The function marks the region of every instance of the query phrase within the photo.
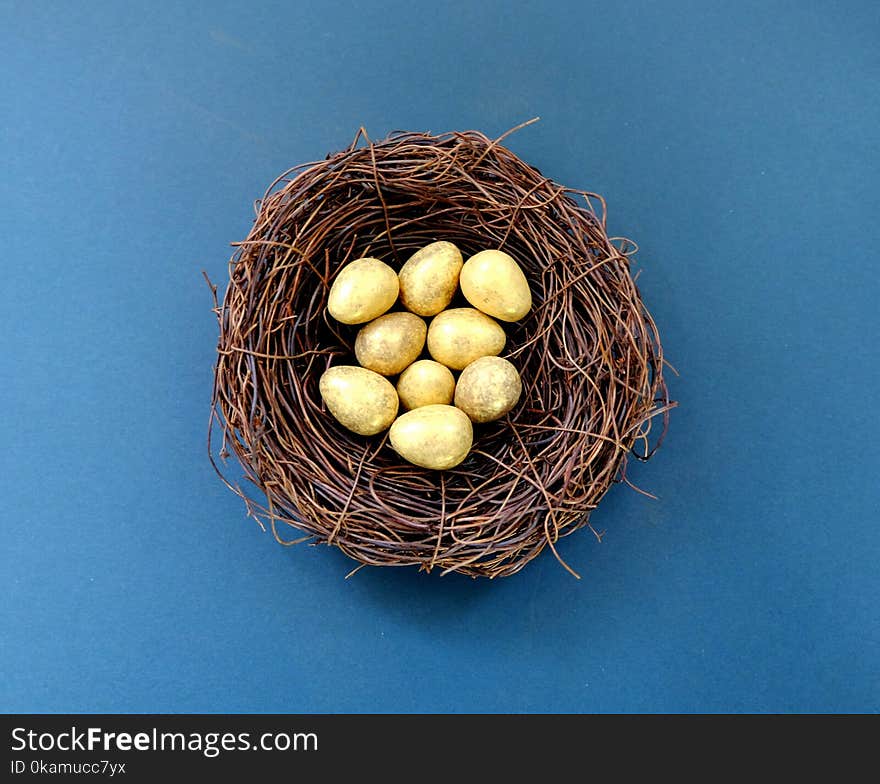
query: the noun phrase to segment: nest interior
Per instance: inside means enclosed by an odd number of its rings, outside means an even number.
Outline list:
[[[648,459],[661,441],[671,405],[663,379],[663,357],[657,329],[642,301],[629,267],[635,245],[605,233],[605,203],[598,195],[567,188],[547,178],[500,143],[478,132],[399,133],[371,142],[361,130],[347,149],[284,173],[256,205],[256,219],[248,237],[236,245],[224,298],[215,305],[220,327],[208,451],[225,482],[244,499],[249,513],[268,526],[283,544],[305,541],[333,544],[363,565],[403,565],[489,577],[511,575],[562,536],[590,523],[590,513],[613,483],[624,480],[627,458]],[[359,256],[377,256],[398,269],[416,249],[439,239],[455,242],[465,256],[487,248],[501,248],[518,260],[531,285],[534,307],[520,323],[505,325],[509,341],[503,355],[517,366],[524,384],[519,405],[501,421],[475,427],[474,449],[464,463],[446,472],[427,471],[402,461],[381,436],[367,438],[348,432],[325,411],[317,388],[321,373],[332,364],[352,364],[356,328],[337,324],[325,311],[329,288],[340,267]],[[226,461],[233,454],[257,494],[227,476]],[[652,421],[659,415],[662,425],[651,435]]]

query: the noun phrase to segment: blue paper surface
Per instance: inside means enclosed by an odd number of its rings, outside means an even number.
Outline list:
[[[0,577],[0,710],[145,712],[668,711],[876,711],[880,706],[880,483],[878,479],[878,248],[880,244],[880,12],[873,2],[378,3],[1,3],[0,231],[3,235],[0,398],[3,423]],[[568,537],[558,549],[584,577],[575,581],[547,552],[514,578],[493,582],[370,568],[345,581],[352,562],[330,548],[280,548],[214,475],[205,450],[216,328],[202,269],[222,285],[231,243],[247,235],[254,200],[282,170],[348,145],[361,124],[376,138],[391,130],[480,129],[492,137],[537,114],[543,121],[509,138],[509,147],[553,179],[606,196],[610,231],[638,241],[639,284],[680,377],[669,379],[677,409],[665,447],[630,476],[659,500],[614,487],[592,519],[607,535],[601,545],[587,530]]]

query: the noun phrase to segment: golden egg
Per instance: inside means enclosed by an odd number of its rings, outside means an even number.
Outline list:
[[[351,431],[363,435],[373,435],[387,429],[395,419],[398,409],[398,397],[393,385],[384,377],[370,370],[355,366],[335,366],[328,369],[319,379],[319,390],[327,408],[337,421]]]
[[[481,356],[496,355],[503,350],[507,338],[502,327],[494,320],[478,310],[471,308],[455,308],[440,312],[431,322],[427,336],[428,351],[435,360],[455,370],[460,370]]]
[[[396,419],[389,430],[389,439],[394,450],[404,459],[416,465],[435,470],[445,470],[460,464],[467,456],[473,441],[473,431],[471,423],[467,416],[457,408],[447,405],[428,405],[405,413]]]
[[[380,260],[373,258],[362,258],[351,262],[341,269],[334,281],[329,292],[327,307],[330,315],[338,321],[345,324],[358,324],[368,322],[380,316],[392,307],[398,297],[399,289],[399,282],[397,274],[392,268]]]
[[[519,400],[522,390],[521,379],[516,369],[508,360],[495,356],[487,356],[476,360],[461,371],[456,387],[454,398],[455,406],[462,410],[474,423],[483,423],[497,420],[513,409]]]
[[[409,366],[420,354],[425,344],[427,326],[423,319],[411,313],[403,312],[393,312],[380,317],[363,327],[358,333],[355,343],[355,354],[358,361],[362,366],[383,375],[396,375]]]
[[[423,247],[409,258],[402,267],[399,274],[400,298],[403,305],[412,312],[422,316],[433,316],[447,307],[456,291],[463,262],[461,252],[452,242],[438,241]]]
[[[512,322],[522,318],[531,310],[532,298],[528,283],[522,270],[512,257],[500,250],[484,250],[467,259],[460,272],[460,283],[463,295],[471,305],[483,312],[503,321]]]
[[[435,361],[426,359],[416,361],[404,370],[401,374],[397,384],[397,392],[401,403],[405,409],[410,410],[424,406],[435,404],[452,404],[455,387],[455,380],[450,370],[445,366]]]

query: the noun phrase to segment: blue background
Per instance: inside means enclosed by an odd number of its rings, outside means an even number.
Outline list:
[[[876,711],[880,706],[880,531],[878,523],[878,248],[880,244],[880,7],[874,2],[507,2],[417,3],[377,3],[0,3],[0,231],[2,235],[0,406],[3,420],[0,669],[0,708],[6,711]],[[253,201],[282,169],[347,145],[361,124],[376,138],[396,128],[438,131],[475,128],[494,136],[537,114],[543,121],[510,137],[509,146],[557,181],[603,193],[610,204],[609,230],[640,242],[641,289],[660,327],[668,357],[682,374],[670,384],[679,403],[665,448],[632,475],[658,502],[617,486],[593,517],[606,540],[581,532],[562,542],[561,553],[584,577],[575,582],[547,552],[519,575],[498,583],[374,568],[343,581],[352,562],[329,548],[282,548],[260,530],[211,471],[205,448],[216,327],[202,270],[222,284],[230,247],[249,230]]]

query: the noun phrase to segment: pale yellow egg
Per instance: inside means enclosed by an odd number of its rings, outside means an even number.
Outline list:
[[[400,297],[402,304],[410,311],[422,316],[433,316],[448,306],[457,289],[463,262],[461,252],[452,242],[438,241],[421,248],[406,261],[399,273]]]
[[[481,356],[496,355],[503,350],[506,340],[506,335],[502,327],[494,320],[478,310],[471,308],[455,308],[443,311],[433,318],[428,329],[427,344],[429,352],[435,360],[455,370],[460,370]]]
[[[383,315],[361,328],[355,340],[355,354],[358,361],[362,366],[383,375],[396,375],[410,365],[419,355],[425,345],[427,326],[422,318],[407,312],[396,312]]]
[[[416,361],[404,370],[401,374],[397,384],[397,390],[400,401],[405,409],[410,410],[431,404],[452,404],[455,387],[455,380],[453,375],[447,367],[435,361],[426,359]]]
[[[456,385],[454,398],[455,406],[463,410],[474,423],[484,423],[499,419],[516,406],[522,391],[521,379],[515,367],[508,360],[495,356],[487,356],[476,360],[463,370]]]
[[[389,430],[389,439],[393,448],[402,458],[416,465],[435,470],[445,470],[460,464],[467,456],[473,441],[473,430],[469,418],[457,408],[447,405],[428,405],[405,413],[396,419]]]
[[[396,272],[381,260],[373,258],[362,258],[351,262],[341,269],[334,281],[329,292],[327,306],[329,314],[338,321],[345,324],[357,324],[372,321],[390,309],[397,299],[399,291],[399,280]]]
[[[335,366],[328,369],[319,379],[319,390],[327,408],[337,421],[348,429],[361,435],[374,435],[388,428],[396,418],[399,402],[394,386],[384,377],[370,370],[355,366]]]
[[[513,322],[521,319],[530,311],[532,304],[531,292],[525,275],[515,260],[505,252],[498,250],[484,250],[467,259],[460,272],[460,282],[462,293],[469,303],[481,311],[502,321]]]

